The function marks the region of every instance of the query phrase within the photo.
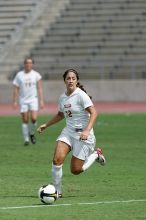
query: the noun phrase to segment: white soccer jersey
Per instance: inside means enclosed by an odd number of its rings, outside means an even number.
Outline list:
[[[31,102],[38,97],[37,90],[37,82],[42,78],[40,74],[37,72],[33,70],[32,70],[28,73],[26,73],[23,71],[18,72],[13,81],[13,85],[19,87],[20,92],[19,96],[19,100],[20,104],[30,103]]]
[[[83,130],[87,125],[89,120],[90,114],[84,109],[86,108],[93,105],[93,104],[89,96],[83,91],[79,88],[78,88],[69,96],[67,96],[65,92],[63,95],[62,94],[59,100],[59,111],[64,113],[64,115],[66,119],[66,129],[72,132],[79,131],[79,132]],[[93,133],[93,129],[92,128],[91,133]]]

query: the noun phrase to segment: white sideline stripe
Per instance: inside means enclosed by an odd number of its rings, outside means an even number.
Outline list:
[[[6,207],[0,207],[0,210],[4,210],[17,209],[35,208],[50,207],[56,207],[65,206],[80,205],[91,205],[106,204],[122,203],[126,203],[141,202],[146,202],[146,199],[141,199],[137,200],[125,200],[121,201],[123,200],[119,201],[121,200],[113,201],[101,201],[97,202],[85,203],[80,203],[64,204],[58,204],[54,205],[56,204],[50,205],[38,205],[26,206],[22,206]]]

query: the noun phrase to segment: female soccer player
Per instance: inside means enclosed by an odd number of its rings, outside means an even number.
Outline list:
[[[21,111],[22,123],[22,129],[24,140],[24,145],[29,145],[29,137],[34,145],[36,142],[35,134],[36,124],[38,113],[38,95],[40,99],[40,107],[43,108],[44,104],[43,97],[41,76],[39,73],[32,69],[33,67],[33,60],[31,57],[27,57],[24,61],[24,70],[21,71],[17,73],[13,81],[14,88],[13,93],[13,102],[14,108],[16,108],[18,104],[17,100],[19,95],[20,113]],[[30,118],[31,119],[31,123],[29,125],[29,123]]]
[[[65,93],[60,96],[59,103],[59,110],[57,114],[50,120],[46,123],[42,125],[37,129],[40,134],[48,127],[56,123],[65,118],[66,120],[66,127],[62,131],[60,135],[56,141],[56,147],[53,160],[52,167],[52,173],[53,183],[60,197],[62,196],[61,184],[62,176],[62,169],[63,163],[66,157],[70,151],[72,151],[71,166],[71,172],[76,175],[81,173],[86,170],[96,161],[103,165],[105,164],[105,159],[100,148],[95,149],[96,140],[94,135],[93,126],[97,117],[97,113],[91,99],[83,88],[78,81],[79,77],[78,73],[73,69],[68,69],[63,76],[66,87]]]

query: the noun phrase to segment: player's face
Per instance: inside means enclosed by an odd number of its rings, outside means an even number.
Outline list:
[[[24,64],[25,72],[27,73],[31,71],[33,66],[33,61],[31,59],[27,59]]]
[[[77,86],[76,87],[77,83],[77,78],[74,72],[69,72],[66,77],[65,80],[66,87],[69,94],[70,94],[75,91],[75,90]]]

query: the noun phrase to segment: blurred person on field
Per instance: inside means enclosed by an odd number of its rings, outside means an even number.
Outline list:
[[[23,70],[18,72],[15,77],[13,81],[13,87],[14,85],[13,94],[13,105],[16,109],[19,103],[22,122],[22,130],[24,141],[24,146],[29,145],[29,141],[31,140],[32,144],[36,144],[35,129],[36,131],[38,112],[39,106],[40,104],[40,108],[43,108],[44,106],[43,94],[42,87],[42,78],[40,74],[33,69],[34,60],[30,57],[26,57],[24,61],[24,68]],[[19,102],[18,100],[19,97]]]

